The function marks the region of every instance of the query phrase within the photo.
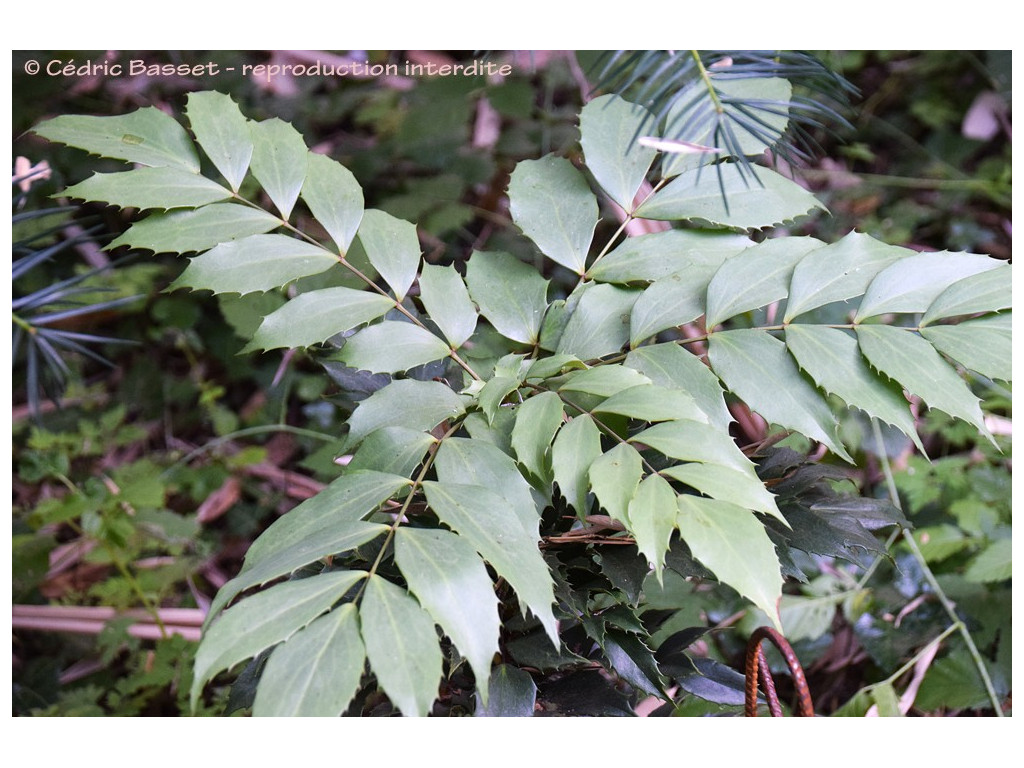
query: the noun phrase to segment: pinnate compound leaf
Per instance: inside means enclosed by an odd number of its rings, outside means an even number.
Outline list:
[[[227,199],[232,195],[229,190],[213,181],[190,171],[177,167],[141,167],[133,170],[115,173],[98,173],[80,183],[67,188],[65,192],[69,198],[105,202],[122,208],[133,207],[141,210],[156,209],[194,208]]]
[[[481,486],[427,481],[422,484],[429,504],[441,521],[461,536],[512,586],[524,608],[529,608],[542,624],[555,648],[559,646],[557,623],[552,610],[554,599],[553,582],[545,562],[539,551],[537,539],[526,532],[508,502],[494,491]]]
[[[445,420],[455,418],[463,414],[465,409],[462,397],[440,382],[407,379],[395,381],[361,401],[349,420],[349,435],[345,446],[350,449],[356,446],[365,436],[378,429],[397,426],[425,432],[430,430]]]
[[[712,571],[719,580],[736,590],[768,615],[777,629],[782,630],[778,610],[783,580],[775,548],[763,526],[751,512],[728,502],[683,495],[678,497],[677,528],[695,558]]]
[[[284,220],[288,220],[306,177],[308,152],[304,139],[291,125],[277,118],[272,118],[258,123],[249,123],[253,144],[251,163],[252,174],[264,189]]]
[[[836,420],[824,398],[802,375],[783,343],[764,331],[755,328],[711,333],[708,355],[711,366],[730,390],[768,421],[796,431],[824,444],[838,456],[851,463],[852,459],[838,438]]]
[[[956,372],[924,338],[903,328],[883,325],[859,325],[857,329],[858,341],[862,352],[873,367],[896,381],[912,394],[921,398],[927,405],[973,425],[983,434],[992,439],[985,425],[978,399]]]
[[[287,639],[326,611],[366,574],[359,571],[335,571],[303,579],[281,583],[248,598],[223,613],[206,631],[196,653],[191,699],[193,709],[205,684],[217,674]]]
[[[454,350],[471,337],[477,325],[477,311],[472,302],[463,279],[454,268],[428,264],[424,264],[419,277],[420,295],[424,306],[431,319],[436,323]]]
[[[490,694],[487,702],[478,701],[474,716],[479,717],[526,717],[533,716],[536,704],[537,688],[531,676],[523,670],[507,664],[497,665],[492,671],[488,684]]]
[[[264,318],[249,344],[244,348],[243,352],[281,348],[301,348],[324,342],[333,336],[379,318],[395,307],[394,299],[377,294],[339,286],[310,291],[300,294]]]
[[[499,630],[498,601],[484,563],[474,549],[463,538],[444,530],[415,529],[403,526],[395,533],[395,559],[413,595],[452,641],[473,670],[481,700],[486,703],[488,696],[488,682],[493,657],[498,651]]]
[[[165,213],[155,213],[135,223],[123,234],[109,244],[106,249],[113,250],[122,246],[145,249],[160,253],[183,253],[204,251],[220,244],[255,235],[267,233],[281,226],[281,220],[264,211],[239,204],[219,203],[192,210],[178,210]]]
[[[1008,381],[1012,380],[1012,313],[1005,313],[963,322],[956,325],[934,325],[921,328],[921,335],[935,346],[938,350],[969,369],[988,377]]]
[[[537,160],[526,160],[519,163],[511,175],[508,190],[509,205],[513,220],[544,254],[557,263],[580,275],[585,274],[586,260],[598,220],[598,204],[584,177],[567,159],[549,155]]]
[[[339,606],[302,629],[273,651],[260,679],[253,706],[253,716],[286,717],[338,717],[343,713],[357,690],[365,667],[365,650],[360,633],[357,609],[352,603]]]
[[[223,242],[191,260],[186,268],[173,284],[172,288],[187,287],[210,290],[216,293],[235,293],[244,294],[275,289],[304,277],[324,272],[337,263],[337,257],[321,247],[283,234],[258,234],[227,242]]]
[[[683,390],[693,397],[701,411],[706,414],[711,424],[726,430],[733,419],[726,405],[722,388],[718,377],[696,356],[674,343],[664,343],[640,347],[630,352],[624,361],[624,365],[643,374],[656,385]]]
[[[405,590],[374,574],[369,577],[360,607],[360,621],[363,640],[371,667],[381,687],[395,706],[406,716],[426,716],[437,696],[443,672],[443,660],[433,619]]]
[[[556,432],[562,424],[564,413],[561,400],[557,394],[552,392],[543,392],[527,399],[516,410],[516,418],[511,437],[512,446],[520,463],[535,477],[547,486],[552,482],[549,448]]]
[[[787,327],[786,344],[799,365],[822,389],[841,398],[848,404],[895,427],[912,439],[923,455],[925,452],[918,436],[914,418],[902,390],[873,372],[862,356],[856,339],[840,329],[798,324],[793,324]]]
[[[417,366],[449,356],[451,350],[444,341],[424,328],[406,322],[385,320],[360,331],[347,340],[337,358],[351,367],[376,373],[391,373],[408,370]]]
[[[587,277],[598,282],[625,283],[650,282],[681,273],[687,283],[704,287],[725,260],[751,246],[753,242],[745,235],[729,233],[674,229],[628,238],[591,267],[587,273]]]
[[[535,270],[512,255],[504,252],[474,252],[467,264],[466,281],[470,295],[479,307],[480,311],[498,333],[511,340],[527,344],[537,344],[547,304],[548,282]]]
[[[370,262],[388,284],[399,301],[403,299],[416,278],[421,253],[415,225],[378,209],[369,209],[364,212],[358,231],[358,237]]]
[[[193,173],[200,172],[200,163],[195,147],[184,128],[173,118],[155,107],[146,107],[126,115],[98,117],[94,116],[60,116],[42,123],[32,130],[48,140],[78,148],[99,156],[152,167],[177,167]]]
[[[571,420],[559,430],[552,445],[551,454],[554,481],[558,484],[560,492],[581,518],[587,511],[587,496],[590,485],[588,471],[591,465],[601,454],[600,432],[589,414],[581,414]]]
[[[738,163],[727,163],[708,168],[701,168],[683,173],[651,197],[638,208],[636,215],[641,218],[660,220],[692,220],[705,221],[713,225],[745,229],[756,229],[786,223],[824,206],[809,192],[780,174],[765,168],[743,171]]]
[[[350,247],[362,220],[364,200],[362,189],[351,172],[338,162],[326,156],[310,152],[307,159],[307,172],[301,188],[301,196],[316,220],[322,225],[337,247],[340,254],[344,255]]]
[[[928,308],[921,322],[922,326],[928,325],[937,320],[954,316],[997,311],[1012,308],[1012,283],[1010,267],[1006,265],[984,271],[955,282],[937,296]]]
[[[583,360],[595,359],[618,351],[630,341],[630,317],[633,306],[641,292],[607,284],[592,284],[583,293],[576,308],[571,314],[555,351],[560,354],[569,354]]]
[[[233,190],[237,192],[247,173],[253,150],[253,144],[249,124],[237,105],[229,96],[213,91],[207,91],[188,94],[186,112],[193,133],[198,143]]]
[[[581,145],[586,159],[587,167],[608,196],[628,213],[632,211],[635,197],[656,155],[656,151],[640,144],[636,139],[642,134],[653,130],[655,121],[650,112],[615,95],[603,95],[585,104],[580,114]]]
[[[620,443],[594,460],[588,471],[590,484],[601,506],[608,512],[609,516],[628,526],[630,503],[635,495],[643,474],[642,460],[640,454],[633,446],[626,443]]]
[[[646,556],[659,580],[661,579],[665,553],[669,547],[671,535],[675,529],[675,520],[677,512],[676,493],[665,479],[659,475],[653,473],[642,480],[628,506],[629,530],[633,533],[639,551]]]

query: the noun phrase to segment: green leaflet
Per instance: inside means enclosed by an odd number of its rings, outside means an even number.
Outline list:
[[[726,406],[723,391],[718,378],[700,359],[677,344],[665,343],[641,347],[633,350],[627,355],[624,365],[643,374],[659,386],[684,390],[693,398],[702,412],[706,414],[710,423],[726,431],[733,419]]]
[[[275,289],[306,276],[318,274],[337,264],[337,257],[322,247],[282,234],[255,234],[240,239],[223,242],[191,260],[186,268],[173,284],[171,288],[188,287],[211,290],[215,293],[235,293],[244,294]]]
[[[284,717],[338,717],[343,713],[357,690],[365,665],[365,649],[360,635],[358,613],[354,605],[347,602],[310,623],[274,650],[261,676],[253,707],[253,716]]]
[[[403,300],[416,278],[420,263],[420,247],[415,225],[379,210],[369,209],[364,212],[358,231],[358,237],[370,262],[388,284],[399,301]]]
[[[229,668],[288,638],[325,612],[366,574],[360,571],[335,571],[303,579],[281,583],[246,599],[222,614],[206,631],[196,653],[190,703],[193,709],[205,684],[219,672]]]
[[[115,173],[98,173],[79,184],[66,188],[67,197],[91,201],[102,201],[122,208],[133,207],[143,210],[156,209],[193,208],[231,198],[230,190],[200,175],[178,167],[141,167],[134,170]]]
[[[250,164],[251,172],[270,198],[284,220],[288,219],[301,190],[306,176],[308,152],[304,139],[291,125],[275,117],[258,123],[249,123],[253,144],[253,150]]]
[[[562,424],[564,413],[561,398],[555,392],[544,392],[528,398],[516,410],[516,418],[511,437],[513,448],[520,463],[546,488],[550,487],[552,478],[549,448],[556,432]]]
[[[350,247],[362,220],[364,200],[362,190],[355,178],[349,170],[333,159],[310,151],[307,158],[307,172],[300,191],[301,196],[315,218],[324,228],[335,244],[340,254],[344,256]]]
[[[676,494],[668,482],[661,475],[653,474],[644,478],[640,483],[633,498],[628,502],[628,527],[635,537],[639,551],[646,556],[660,582],[664,563],[664,556],[669,547],[671,535],[675,529],[677,511]]]
[[[862,233],[851,232],[839,241],[810,252],[796,266],[793,271],[784,321],[789,322],[799,315],[833,302],[845,301],[863,294],[879,272],[912,252],[905,248],[889,245]]]
[[[511,174],[508,189],[509,206],[513,220],[544,254],[554,261],[580,275],[585,273],[587,256],[598,220],[598,203],[582,174],[566,159],[549,155],[537,160],[522,160]]]
[[[233,190],[237,192],[247,173],[253,150],[253,143],[248,121],[242,114],[236,103],[229,96],[213,91],[188,94],[186,111],[192,131],[198,143]]]
[[[125,245],[135,248],[147,249],[157,253],[184,253],[205,251],[219,244],[254,235],[266,233],[281,226],[283,222],[265,211],[238,204],[220,203],[193,210],[178,210],[165,213],[155,213],[140,221],[136,222],[124,233],[109,244],[106,249],[112,250]]]
[[[493,668],[488,685],[490,695],[486,705],[479,701],[474,713],[474,717],[528,717],[533,716],[535,709],[537,689],[530,674],[523,670],[506,664],[501,664]]]
[[[472,302],[463,279],[454,268],[428,264],[424,264],[419,277],[420,295],[423,305],[430,317],[438,326],[453,349],[457,349],[472,336],[477,324],[477,311]]]
[[[445,530],[415,529],[403,525],[395,533],[395,561],[404,576],[413,595],[452,641],[473,670],[481,700],[486,703],[488,696],[487,681],[490,675],[492,659],[498,651],[499,629],[498,600],[484,564],[473,548],[460,537]]]
[[[633,350],[644,341],[663,331],[692,322],[705,313],[705,295],[706,283],[702,284],[689,279],[684,273],[678,273],[661,279],[650,285],[637,299],[633,306],[630,317],[629,345]]]
[[[395,381],[361,401],[349,420],[349,431],[346,449],[352,449],[367,435],[380,428],[398,426],[420,431],[429,431],[445,420],[458,417],[464,413],[463,399],[450,388],[439,382],[408,379]]]
[[[855,318],[858,323],[881,314],[896,312],[909,313],[925,313],[938,296],[958,281],[985,271],[1006,267],[1004,263],[987,256],[967,253],[918,253],[899,260],[877,274],[866,291]]]
[[[359,331],[347,340],[337,358],[351,367],[376,373],[393,373],[410,369],[448,356],[452,351],[442,339],[423,328],[408,322],[386,320]]]
[[[407,592],[377,575],[370,575],[360,607],[361,631],[368,659],[379,684],[392,702],[405,716],[426,716],[437,696],[443,672],[443,660],[433,620]]]
[[[553,583],[546,564],[539,551],[537,539],[525,532],[509,502],[490,489],[482,486],[426,481],[423,486],[429,504],[441,521],[465,539],[512,586],[524,608],[529,608],[541,622],[555,647],[559,646],[557,623],[552,611],[554,600]]]
[[[375,293],[343,287],[331,287],[302,293],[265,317],[243,352],[281,348],[299,348],[321,343],[335,335],[376,319],[395,307],[395,300]]]
[[[995,541],[988,545],[985,549],[972,559],[963,577],[969,582],[976,583],[987,583],[1004,581],[1012,578],[1012,542],[1010,538],[1003,538]]]
[[[810,252],[823,246],[823,242],[811,237],[787,237],[767,240],[746,250],[739,255],[724,262],[708,284],[706,304],[706,328],[712,329],[728,319],[747,311],[764,307],[787,296],[794,266]]]
[[[714,573],[719,580],[733,588],[769,616],[776,628],[782,630],[778,609],[783,581],[775,549],[763,526],[750,511],[724,501],[684,495],[678,497],[678,513],[676,523],[682,538],[689,547],[694,557]]]
[[[863,353],[872,366],[896,381],[912,394],[920,397],[928,405],[971,424],[991,440],[992,438],[985,425],[978,399],[950,365],[946,363],[928,341],[913,333],[899,327],[876,325],[859,325],[857,329],[858,342]]]
[[[557,346],[556,353],[572,355],[582,360],[595,359],[618,351],[629,342],[630,312],[641,292],[606,284],[591,284],[584,291],[577,306],[570,316]]]
[[[705,423],[682,419],[656,424],[631,437],[629,441],[640,446],[649,446],[668,457],[684,461],[696,461],[713,463],[733,468],[741,472],[752,471],[753,464],[742,452],[728,433],[719,428]]]
[[[855,338],[839,329],[809,325],[793,324],[788,326],[786,334],[786,345],[798,364],[822,389],[841,398],[848,404],[897,428],[912,439],[922,454],[926,454],[918,436],[914,418],[902,390],[876,375],[864,361]]]
[[[837,455],[852,464],[852,459],[838,438],[836,420],[824,398],[802,375],[783,344],[765,331],[753,329],[718,332],[710,335],[708,356],[712,367],[729,389],[768,421],[797,431],[824,444]]]
[[[583,517],[588,510],[587,495],[590,486],[588,471],[593,462],[601,455],[600,433],[591,416],[587,414],[581,414],[572,419],[559,430],[552,445],[551,451],[553,476],[561,494],[573,508],[579,517]]]
[[[813,195],[792,181],[769,169],[759,167],[744,171],[737,163],[726,163],[711,167],[700,168],[683,173],[643,203],[635,212],[638,217],[659,220],[690,220],[705,221],[713,225],[745,229],[762,228],[789,222],[818,208],[825,208]]]
[[[705,286],[723,261],[754,244],[747,236],[738,234],[692,230],[674,229],[628,238],[591,267],[585,277],[598,282],[627,283],[653,281],[682,273],[687,283]]]
[[[504,376],[495,376],[487,381],[480,390],[478,397],[478,401],[489,422],[493,423],[505,399],[512,393],[517,391],[521,384],[520,379]]]
[[[48,140],[75,147],[100,156],[153,167],[177,167],[196,174],[200,169],[199,159],[195,148],[183,127],[173,118],[155,107],[146,107],[122,116],[97,117],[91,116],[60,116],[44,122],[32,130]]]
[[[500,334],[514,341],[532,345],[537,343],[547,304],[548,282],[534,269],[505,252],[474,252],[467,264],[466,281],[470,295],[479,307],[481,313]]]
[[[609,516],[628,526],[629,520],[629,506],[635,494],[643,473],[642,459],[637,450],[627,443],[619,443],[593,461],[588,471],[590,485],[601,506],[608,512]]]
[[[594,413],[613,413],[644,421],[654,422],[678,419],[685,419],[707,422],[708,418],[700,409],[691,395],[682,389],[667,388],[652,384],[645,384],[619,391],[594,408]]]
[[[954,325],[934,325],[921,328],[921,335],[939,350],[967,368],[988,377],[1008,381],[1012,380],[1012,322],[1011,313],[1006,313],[967,321]]]
[[[921,320],[921,326],[929,325],[937,320],[955,316],[1004,310],[1012,307],[1012,282],[1009,265],[1002,265],[962,279],[952,284],[936,297]]]
[[[581,392],[608,398],[624,390],[639,386],[651,384],[651,380],[635,369],[618,365],[599,365],[594,367],[576,371],[569,373],[559,387],[560,392]]]
[[[437,440],[428,433],[395,426],[374,430],[362,441],[345,470],[346,474],[359,470],[374,470],[408,478],[422,460],[424,455]]]
[[[662,469],[660,473],[682,482],[706,496],[729,502],[741,507],[771,515],[788,525],[778,508],[774,496],[768,491],[751,465],[745,471],[736,467],[711,463],[702,463],[692,462]]]
[[[588,168],[607,195],[628,213],[632,211],[635,197],[656,155],[656,151],[639,144],[636,139],[645,132],[650,133],[656,127],[653,115],[641,106],[626,101],[615,95],[606,95],[595,98],[582,108],[579,119],[582,147]]]

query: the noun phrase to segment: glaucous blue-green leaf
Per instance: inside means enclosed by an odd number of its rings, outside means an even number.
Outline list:
[[[954,316],[997,311],[1010,308],[1012,304],[1012,280],[1009,266],[1005,265],[964,278],[952,284],[936,297],[921,320],[921,326],[929,325],[937,320]]]
[[[586,369],[586,365],[574,355],[557,354],[541,358],[531,362],[524,376],[524,381],[542,380],[554,377],[570,370]]]
[[[300,191],[301,196],[316,220],[322,225],[337,247],[340,254],[345,255],[350,247],[362,220],[364,200],[362,189],[352,173],[334,159],[311,151],[307,158],[307,172]]]
[[[224,200],[232,196],[228,189],[205,177],[179,167],[162,167],[142,167],[129,171],[114,173],[98,173],[80,183],[67,188],[66,195],[74,199],[105,202],[122,208],[133,207],[141,210],[156,209],[194,208]]]
[[[173,118],[155,107],[145,107],[125,115],[99,117],[95,116],[60,116],[44,122],[34,128],[33,132],[51,141],[68,145],[99,156],[154,167],[178,167],[194,173],[199,173],[200,163],[196,149],[184,128]]]
[[[370,664],[380,686],[394,705],[406,716],[427,716],[437,695],[443,672],[443,660],[433,619],[407,591],[374,574],[369,577],[359,610],[362,637]]]
[[[613,413],[644,421],[655,422],[682,418],[697,421],[707,422],[709,417],[700,410],[691,394],[681,389],[661,387],[653,384],[646,384],[623,390],[611,396],[592,410],[596,413]]]
[[[477,322],[477,311],[471,300],[463,279],[454,268],[428,264],[424,264],[419,277],[420,298],[432,321],[436,323],[454,350],[469,339],[475,330]]]
[[[705,313],[705,301],[707,281],[694,281],[685,271],[661,278],[653,283],[640,294],[633,306],[630,317],[630,346],[634,349],[644,341],[665,330],[692,322]]]
[[[460,655],[468,661],[473,672],[482,701],[486,702],[492,659],[497,652],[500,626],[497,597],[483,561],[470,544],[460,537],[446,530],[418,529],[402,526],[395,533],[395,560],[407,583],[410,591],[454,644]]]
[[[859,325],[857,330],[858,341],[862,352],[873,367],[896,381],[910,393],[919,397],[929,406],[974,425],[980,432],[991,438],[985,425],[978,399],[956,372],[942,357],[928,341],[907,329],[884,325]]]
[[[697,461],[714,463],[730,467],[742,472],[749,471],[752,467],[751,461],[744,455],[730,435],[719,428],[705,423],[681,419],[656,424],[631,437],[630,441],[640,446],[648,446],[671,458],[683,461]]]
[[[488,685],[490,694],[486,703],[478,701],[474,716],[479,717],[532,717],[535,711],[537,688],[530,674],[523,670],[507,664],[500,664],[492,670]]]
[[[664,556],[669,547],[670,539],[675,527],[677,513],[676,494],[666,479],[656,474],[650,474],[641,481],[628,505],[628,526],[636,541],[637,547],[650,563],[659,579],[664,565]]]
[[[257,234],[221,243],[191,260],[186,268],[173,284],[172,288],[187,287],[210,290],[215,293],[234,293],[245,294],[278,288],[303,277],[323,272],[337,263],[337,257],[322,247],[283,234]]]
[[[589,467],[601,454],[600,432],[589,414],[580,414],[572,419],[560,429],[555,438],[551,449],[552,465],[554,481],[558,484],[560,492],[580,517],[587,513],[587,495],[590,487],[589,478]]]
[[[467,263],[466,283],[470,294],[484,316],[501,335],[512,340],[527,344],[537,344],[547,304],[548,282],[537,271],[510,254],[497,252],[474,252]]]
[[[399,300],[403,299],[415,280],[419,268],[421,251],[415,225],[377,209],[365,210],[357,235],[370,262],[389,285]]]
[[[556,353],[572,355],[582,360],[595,359],[618,351],[629,342],[630,330],[630,313],[641,292],[608,284],[592,284],[587,288],[569,319],[558,343]]]
[[[942,292],[959,281],[977,274],[1002,267],[1004,263],[983,255],[967,253],[939,252],[915,254],[899,260],[877,274],[870,284],[860,304],[855,322],[886,313],[896,312],[909,313],[924,313]]]
[[[651,384],[651,380],[633,368],[617,365],[600,365],[577,371],[573,371],[567,375],[559,387],[559,391],[566,392],[582,392],[607,398],[627,389],[638,386]]]
[[[281,226],[281,220],[262,210],[239,204],[219,203],[192,210],[177,210],[165,213],[155,213],[135,223],[125,232],[107,246],[108,251],[123,246],[150,250],[158,253],[183,253],[204,251],[219,244],[254,235],[266,233]]]
[[[730,390],[768,421],[798,432],[824,444],[837,455],[853,464],[852,459],[838,438],[836,419],[822,395],[803,376],[782,342],[766,332],[755,328],[711,333],[708,355],[711,366]]]
[[[465,539],[514,589],[523,607],[528,608],[540,621],[555,647],[559,645],[557,624],[552,609],[554,598],[552,578],[538,547],[538,540],[525,531],[508,501],[493,490],[482,486],[426,481],[423,486],[429,505],[441,521]]]
[[[651,233],[628,238],[592,266],[587,273],[587,278],[600,282],[626,283],[655,281],[681,272],[689,282],[706,285],[723,261],[754,244],[747,236],[733,233],[673,229],[662,232]]]
[[[815,210],[825,208],[810,192],[778,173],[765,168],[743,170],[737,163],[727,163],[708,168],[701,168],[683,173],[644,202],[635,212],[638,217],[647,219],[704,221],[713,225],[745,229],[755,229],[781,225],[792,221]]]
[[[626,443],[619,443],[592,462],[588,472],[591,487],[602,507],[608,512],[609,516],[628,526],[629,520],[629,505],[635,494],[643,474],[642,457],[633,446]]]
[[[663,387],[681,389],[691,395],[713,425],[726,430],[733,419],[727,408],[719,379],[698,357],[674,343],[662,343],[637,348],[629,353],[624,362],[625,367],[634,369],[648,377],[653,383]]]
[[[299,631],[273,651],[260,678],[253,706],[253,717],[338,717],[344,712],[358,688],[365,666],[365,649],[360,635],[358,613],[354,604],[346,603],[315,620]]]
[[[220,615],[205,632],[196,652],[191,698],[193,710],[205,684],[217,674],[287,639],[326,611],[367,573],[360,571],[333,571],[312,577],[281,583],[247,598]]]
[[[288,219],[301,191],[306,175],[309,152],[300,133],[289,124],[277,118],[272,118],[259,122],[250,122],[250,128],[253,144],[253,151],[250,163],[251,172],[270,198],[284,220]]]
[[[452,351],[444,341],[426,329],[407,322],[385,320],[361,330],[347,340],[338,357],[343,362],[352,367],[376,373],[380,372],[389,373],[404,371],[426,363],[446,357]]]
[[[310,291],[298,295],[264,318],[249,344],[244,348],[243,352],[281,348],[301,348],[324,342],[333,336],[379,318],[395,307],[395,300],[375,293],[339,286]]]
[[[661,473],[688,485],[706,496],[730,502],[744,508],[769,514],[785,523],[785,519],[779,511],[773,495],[768,491],[751,466],[745,472],[736,467],[710,463],[691,462],[662,469]]]
[[[1012,380],[1012,315],[1008,312],[1002,314],[970,320],[954,325],[934,325],[923,327],[920,333],[938,350],[969,369],[988,377],[1008,381]]]
[[[538,247],[543,253],[557,263],[580,275],[584,274],[589,250],[598,220],[598,204],[583,175],[565,158],[549,155],[540,159],[520,161],[511,175],[508,187],[509,209],[514,222]]]
[[[884,243],[866,234],[851,232],[838,241],[810,252],[794,267],[784,319],[786,323],[799,315],[833,302],[845,301],[864,294],[874,277],[882,270],[913,252],[905,248]]]
[[[604,95],[587,102],[580,113],[581,144],[588,169],[608,196],[628,213],[632,211],[635,197],[656,155],[655,151],[636,142],[639,136],[654,129],[655,121],[653,115],[641,106],[628,102],[616,95]]]
[[[561,398],[555,392],[543,392],[526,399],[516,410],[516,418],[511,437],[513,448],[520,463],[544,485],[550,485],[552,478],[549,448],[556,432],[562,424],[564,413]]]
[[[425,454],[437,441],[433,436],[426,432],[395,426],[374,430],[361,443],[345,469],[346,474],[357,470],[375,470],[408,478],[414,470],[422,461]]]
[[[811,237],[783,237],[766,240],[725,261],[708,284],[706,304],[706,328],[712,329],[724,321],[741,313],[766,306],[787,296],[791,277],[795,264],[805,257],[807,253],[823,246],[821,241]]]
[[[253,144],[249,124],[236,103],[229,96],[213,91],[190,93],[187,98],[186,112],[191,129],[199,145],[233,190],[237,192],[247,173],[253,150]]]
[[[431,430],[443,421],[463,415],[465,408],[463,399],[449,387],[439,382],[407,379],[395,381],[361,401],[349,419],[349,435],[346,446],[353,449],[365,436],[378,429],[395,425],[419,431]]]
[[[494,445],[477,439],[454,437],[443,440],[437,451],[434,464],[438,481],[447,484],[476,485],[492,489],[507,502],[524,529],[534,539],[539,538],[540,511],[534,497],[531,487],[522,474],[513,458]]]
[[[748,599],[769,617],[777,629],[782,630],[778,609],[783,581],[774,545],[764,528],[751,511],[728,502],[687,495],[679,495],[676,524],[681,536],[690,549],[693,556],[714,573],[716,577]]]
[[[841,398],[848,404],[895,427],[912,439],[922,454],[926,453],[917,434],[915,420],[901,388],[880,377],[870,369],[861,354],[856,338],[839,329],[795,323],[787,327],[786,344],[799,365],[822,389]]]

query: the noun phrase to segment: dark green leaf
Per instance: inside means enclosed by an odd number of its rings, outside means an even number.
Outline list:
[[[250,130],[253,142],[253,150],[250,164],[251,172],[269,196],[283,219],[288,219],[305,181],[309,153],[302,137],[291,125],[275,117],[258,123],[250,123]]]
[[[283,222],[265,211],[238,204],[220,203],[193,210],[183,210],[152,214],[146,218],[133,224],[126,232],[111,242],[107,249],[112,250],[125,245],[161,253],[183,253],[203,251],[222,243],[269,232],[281,226]]]
[[[500,664],[492,670],[488,685],[490,694],[486,704],[478,699],[475,717],[526,717],[533,716],[536,703],[537,689],[530,674],[523,670],[508,664]]]
[[[397,218],[383,211],[372,209],[364,211],[358,231],[358,237],[370,262],[388,284],[399,301],[403,299],[416,278],[420,263],[420,248],[416,227],[412,223]]]
[[[352,367],[376,373],[393,373],[407,370],[448,356],[452,351],[443,340],[424,328],[405,322],[385,320],[359,331],[347,341],[338,356],[341,361]]]
[[[253,150],[253,146],[248,121],[242,114],[236,103],[229,96],[213,91],[191,93],[188,95],[186,112],[193,133],[198,143],[233,190],[237,192],[247,173]]]
[[[348,448],[353,448],[367,435],[377,429],[394,426],[399,426],[420,431],[428,431],[444,421],[461,415],[464,411],[463,399],[450,388],[439,382],[408,379],[393,382],[361,402],[349,420]]]
[[[547,294],[548,282],[535,270],[508,253],[500,252],[474,252],[467,265],[466,282],[471,296],[484,316],[500,334],[512,340],[527,344],[537,344],[547,304]]]
[[[102,201],[122,208],[157,209],[194,208],[227,199],[232,196],[228,189],[196,173],[176,167],[141,167],[134,170],[117,173],[98,173],[86,180],[66,189],[67,197],[91,201]]]
[[[634,199],[656,155],[655,150],[644,147],[636,141],[641,132],[650,132],[654,127],[654,117],[644,108],[626,101],[615,95],[606,95],[595,98],[584,106],[580,114],[581,145],[585,155],[587,167],[610,198],[628,212],[632,212]]]
[[[322,225],[337,247],[340,254],[346,254],[359,228],[362,219],[364,202],[362,189],[350,171],[336,161],[326,156],[310,152],[307,159],[307,173],[301,189],[301,196],[318,222]]]

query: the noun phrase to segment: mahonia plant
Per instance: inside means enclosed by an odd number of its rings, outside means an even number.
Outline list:
[[[461,270],[424,261],[414,224],[365,206],[360,185],[341,163],[309,150],[298,132],[281,120],[251,121],[226,94],[189,94],[185,114],[191,131],[155,107],[115,117],[60,116],[34,129],[42,137],[132,164],[130,171],[97,174],[65,191],[66,196],[149,211],[109,246],[191,255],[174,286],[240,295],[291,288],[288,300],[264,318],[245,350],[319,348],[335,366],[381,376],[385,382],[353,408],[343,448],[353,458],[324,490],[275,521],[251,546],[239,574],[221,588],[211,606],[194,664],[193,706],[210,680],[249,661],[254,715],[340,715],[377,690],[405,716],[430,714],[444,678],[469,667],[477,714],[532,714],[536,690],[513,643],[533,630],[532,654],[565,663],[596,657],[638,692],[669,699],[670,655],[656,655],[641,613],[644,584],[659,584],[668,570],[730,586],[778,626],[783,574],[800,576],[789,549],[848,557],[855,548],[870,550],[877,527],[906,524],[895,509],[868,499],[836,499],[814,483],[782,493],[798,461],[780,468],[770,493],[761,466],[731,437],[727,397],[740,400],[770,423],[816,441],[840,461],[853,462],[839,435],[837,413],[851,406],[919,441],[908,395],[986,432],[982,411],[958,368],[1010,380],[1010,272],[1007,264],[980,254],[915,252],[854,232],[831,244],[810,237],[751,237],[823,207],[812,194],[781,174],[708,148],[708,127],[694,122],[691,142],[650,136],[659,122],[644,108],[610,94],[589,101],[579,119],[587,175],[566,158],[551,155],[518,163],[507,186],[511,218],[547,260],[574,275],[575,289],[556,298],[545,274],[505,251],[474,251]],[[593,242],[609,201],[631,218],[674,222],[666,231]],[[746,136],[743,152],[756,156],[787,128],[777,110],[756,116],[761,142]],[[322,229],[317,238],[291,224],[300,200]],[[560,559],[559,545],[585,549],[583,558]],[[776,307],[771,325],[755,323],[765,307]],[[444,375],[413,375],[427,365]],[[585,640],[569,649],[569,633]],[[773,94],[786,84],[764,82]]]

